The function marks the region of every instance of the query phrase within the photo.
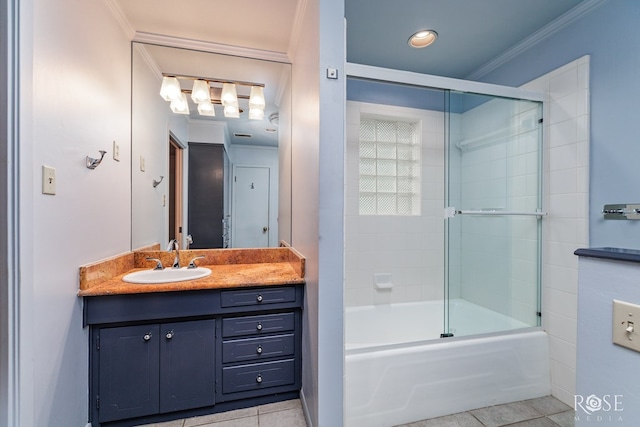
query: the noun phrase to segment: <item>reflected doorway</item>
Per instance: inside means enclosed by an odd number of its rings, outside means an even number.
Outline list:
[[[234,166],[232,223],[232,247],[240,247],[257,248],[269,246],[269,230],[270,168],[259,166]]]
[[[169,240],[175,239],[179,242],[183,242],[182,237],[182,199],[182,172],[183,150],[174,137],[170,134],[169,143],[169,179],[168,184],[169,198],[168,215],[169,219],[168,224],[168,230]]]

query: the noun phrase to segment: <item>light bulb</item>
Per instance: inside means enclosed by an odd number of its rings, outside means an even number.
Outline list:
[[[165,101],[172,101],[176,100],[180,98],[181,90],[180,84],[177,78],[173,77],[165,76],[163,79],[160,94]]]
[[[262,120],[264,117],[264,110],[260,108],[250,108],[249,113],[249,118],[255,120]]]
[[[183,93],[182,92],[180,98],[172,101],[170,105],[171,111],[177,114],[189,114],[189,110],[187,98],[185,94]]]
[[[238,108],[238,102],[236,88],[235,84],[231,83],[224,83],[222,88],[221,97],[221,102],[225,107],[229,105],[236,106],[234,107]]]
[[[198,111],[200,115],[207,116],[215,116],[215,112],[214,105],[209,101],[202,102],[198,104]]]
[[[233,105],[226,105],[224,108],[224,116],[230,118],[239,118],[239,108]]]
[[[191,97],[194,102],[198,104],[206,101],[210,101],[210,87],[208,82],[204,80],[199,79],[194,81],[192,89]]]
[[[252,86],[250,94],[249,103],[250,108],[264,109],[266,105],[263,87],[257,86]]]

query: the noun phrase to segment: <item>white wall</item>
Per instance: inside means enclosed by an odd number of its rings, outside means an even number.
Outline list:
[[[310,425],[316,427],[330,427],[343,425],[343,274],[344,122],[345,83],[344,78],[344,3],[339,0],[301,2],[300,26],[303,30],[291,50],[292,64],[292,194],[292,245],[306,257],[306,278],[303,332],[303,385],[301,394]],[[338,70],[339,80],[328,80],[324,77],[329,66]]]
[[[444,112],[347,101],[346,193],[345,226],[345,307],[353,306],[439,299],[444,298],[444,225],[442,209],[444,205]],[[414,216],[359,215],[359,142],[360,118],[362,114],[419,122],[421,142],[421,214]],[[389,290],[374,289],[374,273],[392,273],[393,288]]]
[[[543,326],[549,335],[551,367],[552,394],[567,404],[573,406],[576,380],[576,358],[578,259],[573,253],[578,248],[588,246],[589,242],[588,218],[589,192],[590,101],[589,78],[590,58],[585,56],[555,70],[523,86],[526,89],[543,91],[549,94],[548,108],[544,112],[544,195],[543,207],[550,214],[544,222],[543,233],[543,289],[542,312]]]
[[[149,63],[142,44],[133,44],[133,79],[132,90],[134,95],[132,99],[132,137],[133,143],[131,149],[133,164],[131,178],[132,194],[132,248],[137,248],[156,243],[163,245],[168,241],[168,203],[164,203],[163,197],[168,194],[168,179],[163,180],[156,188],[152,185],[154,180],[160,180],[160,176],[167,178],[169,135],[170,130],[183,143],[187,143],[187,119],[183,116],[172,113],[167,102],[159,96],[159,90],[162,80],[153,63]],[[144,157],[145,171],[140,170],[140,157]]]
[[[102,2],[28,0],[21,3],[21,69],[20,130],[21,135],[20,208],[21,212],[20,357],[20,426],[83,426],[87,423],[88,357],[87,330],[82,328],[82,300],[77,297],[79,265],[130,250],[130,43]],[[57,169],[57,195],[41,195],[41,167],[44,163]],[[85,168],[85,156],[97,156],[100,149],[109,151],[102,164],[95,171]],[[116,163],[111,156],[113,140],[120,142],[121,160]]]

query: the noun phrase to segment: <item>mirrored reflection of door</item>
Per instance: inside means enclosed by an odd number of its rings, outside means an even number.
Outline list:
[[[234,166],[232,209],[232,231],[231,235],[232,247],[249,247],[269,247],[269,195],[270,171],[269,167],[247,166]]]
[[[183,150],[172,136],[170,136],[169,147],[169,172],[168,183],[169,225],[168,230],[169,240],[176,239],[182,243],[182,219],[183,199],[182,190],[183,186],[182,173],[182,168]]]

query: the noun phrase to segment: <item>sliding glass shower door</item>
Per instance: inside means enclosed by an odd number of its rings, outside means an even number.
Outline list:
[[[542,202],[541,174],[542,164],[542,103],[532,101],[450,91],[446,119],[447,140],[446,227],[446,262],[444,336],[464,336],[496,332],[540,325],[541,242]]]

